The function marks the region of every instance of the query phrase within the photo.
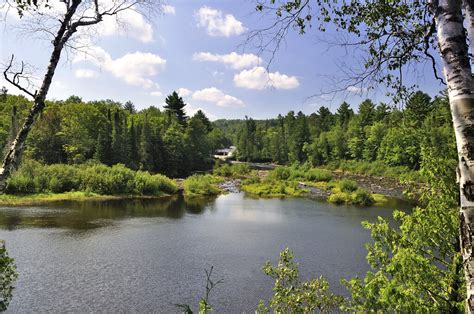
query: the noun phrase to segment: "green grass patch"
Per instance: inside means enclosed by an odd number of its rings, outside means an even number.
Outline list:
[[[273,181],[263,181],[259,183],[244,183],[241,187],[244,191],[253,195],[263,196],[268,197],[276,197],[291,196],[296,197],[308,192],[308,190],[299,188],[296,181]]]
[[[218,187],[218,184],[223,180],[218,177],[211,175],[202,175],[196,174],[189,177],[185,180],[183,184],[184,190],[184,194],[187,196],[206,196],[217,195],[221,193],[221,191]]]
[[[76,192],[54,193],[43,193],[20,195],[16,195],[6,194],[0,195],[0,206],[21,206],[40,205],[49,203],[53,202],[64,201],[79,201],[100,200],[123,199],[130,198],[130,196],[122,196],[102,195],[94,193],[77,191]]]

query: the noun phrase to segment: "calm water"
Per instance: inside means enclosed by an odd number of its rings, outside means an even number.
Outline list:
[[[204,290],[205,278],[204,269],[214,265],[215,279],[224,278],[224,283],[216,288],[210,299],[218,313],[253,312],[259,299],[268,297],[271,293],[272,281],[260,272],[261,265],[267,260],[275,261],[281,249],[289,247],[294,251],[303,277],[307,278],[323,274],[328,278],[336,292],[344,293],[345,289],[338,284],[340,278],[364,274],[368,269],[365,258],[364,244],[370,240],[369,233],[361,227],[361,220],[374,221],[378,215],[388,218],[393,209],[375,207],[368,209],[333,205],[308,199],[251,199],[240,193],[220,196],[216,198],[189,202],[178,196],[158,201],[147,201],[64,203],[46,207],[4,208],[0,211],[0,238],[5,239],[10,253],[16,260],[20,275],[9,312],[88,312],[92,311],[113,312],[179,312],[173,304],[180,303],[196,304]]]

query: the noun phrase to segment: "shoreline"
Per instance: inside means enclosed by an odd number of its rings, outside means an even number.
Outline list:
[[[94,201],[109,201],[132,200],[143,200],[147,199],[149,200],[160,199],[172,196],[168,194],[164,194],[156,196],[130,195],[103,195],[92,193],[83,192],[79,191],[80,192],[50,193],[42,193],[21,195],[5,194],[0,194],[0,206],[6,206],[10,207],[21,206],[35,206],[46,205],[52,203],[69,201],[73,202]]]

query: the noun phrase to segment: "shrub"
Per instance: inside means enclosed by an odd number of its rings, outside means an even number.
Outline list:
[[[195,174],[187,178],[184,182],[184,189],[185,195],[191,196],[204,195],[202,196],[211,195],[216,195],[220,193],[220,191],[216,184],[217,183],[217,179],[211,175],[199,175]]]
[[[313,168],[314,169],[310,169],[304,173],[304,177],[306,180],[319,182],[322,181],[326,182],[330,181],[333,177],[331,171],[323,169],[319,169]]]
[[[350,201],[350,195],[347,193],[342,192],[339,192],[329,195],[328,199],[328,202],[336,204],[342,204],[349,203]]]
[[[356,205],[369,206],[375,203],[375,199],[369,191],[362,189],[358,189],[352,196],[352,203]]]
[[[80,190],[105,195],[158,195],[162,193],[175,193],[177,189],[176,183],[172,180],[160,174],[152,175],[147,172],[139,171],[136,172],[120,164],[109,167],[103,164],[89,163],[78,166],[65,165],[63,164],[45,165],[32,161],[26,161],[17,172],[15,172],[9,180],[7,186],[7,193],[16,194],[47,193],[45,192],[61,193],[76,190]]]
[[[44,172],[49,179],[46,180],[47,184],[45,188],[40,188],[40,190],[48,190],[54,193],[59,193],[66,192],[79,189],[80,183],[77,167],[60,164],[54,164],[56,165],[45,166]],[[46,176],[39,176],[40,178],[44,178]]]
[[[278,167],[269,172],[268,178],[272,180],[287,180],[290,178],[291,174],[291,172],[289,168],[287,167]]]
[[[343,192],[347,192],[347,193],[351,192],[356,191],[358,187],[356,182],[352,180],[344,178],[345,179],[340,180],[338,185],[339,185],[340,190]]]

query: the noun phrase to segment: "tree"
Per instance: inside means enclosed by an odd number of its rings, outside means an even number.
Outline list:
[[[132,114],[136,113],[136,109],[133,103],[133,102],[129,101],[125,102],[124,106],[122,107],[131,114]]]
[[[176,91],[172,91],[174,92],[168,96],[165,100],[166,105],[164,107],[169,116],[175,117],[179,123],[183,126],[186,126],[186,122],[187,118],[184,108],[186,105],[181,97],[180,97]]]
[[[1,91],[0,98],[0,102],[5,102],[6,100],[8,91],[5,86],[2,86]]]
[[[408,101],[404,112],[407,122],[416,126],[419,127],[431,111],[432,110],[431,97],[425,93],[421,92],[422,91],[417,91],[410,97]]]
[[[371,81],[385,84],[396,90],[396,96],[401,97],[406,94],[407,89],[404,85],[402,73],[414,63],[425,61],[431,63],[435,77],[444,82],[438,74],[439,70],[432,52],[437,49],[441,56],[443,71],[448,88],[450,104],[458,149],[461,233],[462,250],[467,284],[467,301],[468,311],[474,311],[474,224],[471,220],[474,214],[474,82],[468,49],[474,50],[474,0],[434,0],[412,1],[397,0],[391,1],[369,0],[356,0],[348,2],[330,1],[285,1],[275,4],[275,0],[263,0],[257,6],[257,10],[262,11],[276,10],[273,26],[250,33],[250,39],[261,39],[260,47],[268,48],[272,42],[277,49],[289,30],[294,27],[303,35],[312,24],[317,24],[317,29],[324,31],[328,23],[332,23],[337,28],[361,38],[354,43],[362,47],[365,54],[361,72],[354,74],[355,83],[360,85]],[[312,12],[319,12],[315,17]]]
[[[30,130],[37,116],[43,111],[48,93],[58,64],[61,58],[64,48],[73,45],[73,41],[79,30],[90,29],[103,21],[105,16],[116,16],[121,12],[128,10],[139,11],[146,8],[145,12],[152,10],[153,1],[146,0],[98,1],[73,0],[60,2],[64,7],[64,13],[39,14],[34,7],[47,6],[47,0],[16,0],[19,12],[31,11],[35,16],[47,19],[48,30],[46,31],[48,35],[54,33],[52,40],[52,51],[49,59],[48,66],[39,90],[32,91],[24,85],[25,69],[23,61],[20,69],[15,69],[13,55],[4,72],[4,78],[11,84],[33,99],[33,104],[8,152],[5,154],[0,172],[0,192],[4,192],[7,180],[20,161],[24,146]],[[94,14],[83,14],[87,11]]]
[[[343,102],[339,107],[336,112],[337,117],[340,125],[345,131],[346,129],[350,119],[354,114],[353,110],[351,109],[349,104],[347,102]]]

